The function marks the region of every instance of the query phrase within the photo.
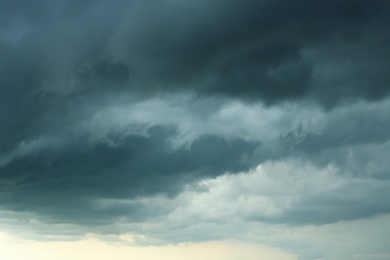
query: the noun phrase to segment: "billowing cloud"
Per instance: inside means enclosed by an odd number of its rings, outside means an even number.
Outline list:
[[[296,254],[299,259],[347,259],[347,254],[362,249],[349,259],[388,257],[387,248],[379,242],[377,247],[366,245],[377,235],[385,242],[389,237],[378,228],[388,220],[390,208],[387,202],[389,183],[390,122],[388,25],[390,4],[385,1],[248,1],[138,1],[36,1],[7,1],[0,2],[0,168],[0,217],[3,231],[34,240],[78,240],[90,233],[102,240],[128,245],[127,237],[138,245],[162,245],[192,241],[201,243],[213,240],[240,239],[247,243],[267,244]],[[336,246],[333,232],[341,232],[352,243]],[[366,239],[358,239],[359,227],[364,222],[375,231],[361,230]]]

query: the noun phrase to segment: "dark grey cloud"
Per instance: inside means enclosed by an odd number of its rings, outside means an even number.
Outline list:
[[[14,43],[17,54],[23,50],[22,60],[43,69],[34,75],[40,80],[38,90],[66,94],[86,87],[72,84],[72,79],[85,69],[85,63],[97,68],[102,64],[111,64],[133,79],[131,86],[122,81],[124,74],[110,74],[111,79],[118,76],[121,85],[143,92],[187,90],[206,94],[219,94],[248,99],[259,99],[269,103],[295,99],[312,99],[328,107],[358,98],[377,100],[388,94],[389,79],[386,72],[389,67],[387,42],[390,36],[387,29],[389,4],[385,1],[239,1],[203,1],[181,3],[177,1],[151,2],[138,1],[94,2],[58,1],[54,3],[47,1],[40,1],[32,7],[25,1],[3,2],[3,41]],[[99,88],[109,88],[107,84],[102,83]],[[107,73],[98,69],[94,73]]]
[[[29,211],[53,217],[52,221],[63,221],[91,223],[126,215],[134,220],[141,217],[145,218],[153,216],[153,209],[143,208],[137,205],[99,210],[94,209],[94,199],[133,199],[144,196],[151,196],[159,194],[172,196],[180,192],[185,184],[194,182],[203,178],[217,176],[227,171],[236,172],[249,169],[252,165],[242,159],[246,156],[250,156],[257,144],[244,141],[239,139],[228,140],[215,136],[204,136],[194,141],[189,148],[170,151],[166,139],[175,134],[175,130],[162,127],[150,128],[147,136],[131,136],[123,137],[116,133],[111,133],[110,139],[121,139],[120,144],[114,145],[104,142],[91,143],[82,137],[71,139],[67,139],[65,143],[50,144],[47,148],[38,144],[45,141],[38,140],[32,153],[20,153],[0,168],[2,197],[1,202],[3,208],[19,211]],[[28,150],[28,145],[24,145],[24,149]]]
[[[292,194],[302,198],[278,216],[250,215],[241,217],[245,220],[301,225],[333,223],[342,220],[354,220],[388,213],[390,209],[386,204],[387,186],[378,184],[382,180],[388,182],[389,124],[389,47],[390,2],[384,1],[321,1],[235,1],[231,0],[199,1],[40,1],[1,1],[0,6],[0,153],[0,210],[35,215],[47,223],[76,223],[96,227],[102,224],[111,224],[120,218],[133,223],[175,212],[175,200],[185,193],[187,185],[199,185],[199,181],[217,177],[227,173],[248,172],[251,168],[267,161],[278,162],[290,159],[303,160],[322,169],[331,166],[340,169],[330,185],[343,178],[342,188],[318,193],[299,190]],[[345,195],[357,183],[364,191],[362,197]],[[312,109],[320,119],[307,128],[306,116]],[[375,183],[369,187],[355,181],[362,177]],[[282,189],[297,184],[288,178]],[[156,203],[162,196],[169,205]],[[193,217],[176,225],[186,225]]]
[[[389,79],[383,69],[388,67],[382,56],[389,56],[384,39],[389,37],[386,29],[388,22],[386,11],[389,7],[387,3],[376,1],[299,1],[293,3],[289,1],[264,1],[260,2],[246,1],[238,3],[234,1],[224,1],[223,7],[219,1],[210,3],[198,2],[190,6],[182,5],[180,9],[161,8],[148,12],[143,21],[143,31],[122,29],[119,34],[118,50],[124,50],[121,54],[140,62],[136,69],[147,74],[154,81],[150,84],[161,85],[163,81],[167,87],[171,85],[186,89],[190,85],[198,91],[208,93],[225,94],[230,96],[260,99],[270,103],[282,100],[313,97],[325,105],[331,105],[350,98],[360,98],[377,99],[387,93]],[[323,76],[322,66],[331,67],[328,74]],[[137,16],[128,23],[138,24]],[[144,6],[139,7],[141,14]]]

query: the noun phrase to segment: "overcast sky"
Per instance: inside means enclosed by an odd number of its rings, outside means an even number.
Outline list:
[[[188,260],[329,259],[390,259],[390,1],[380,0],[149,0],[55,0],[1,0],[0,5],[0,256],[1,260],[48,259],[101,260],[105,259]]]

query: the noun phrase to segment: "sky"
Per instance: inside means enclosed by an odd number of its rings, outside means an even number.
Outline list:
[[[39,259],[58,259],[93,260],[113,259],[178,260],[240,260],[279,259],[320,260],[390,259],[390,72],[390,2],[381,0],[239,0],[117,0],[113,1],[95,0],[1,0],[0,7],[0,260]]]

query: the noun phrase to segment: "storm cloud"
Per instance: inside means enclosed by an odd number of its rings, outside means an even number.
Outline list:
[[[384,1],[272,1],[201,1],[182,3],[178,1],[147,2],[141,1],[116,1],[115,5],[102,1],[86,1],[81,4],[74,1],[58,1],[54,3],[39,1],[33,5],[22,1],[8,3],[4,1],[2,24],[2,47],[7,54],[3,60],[13,60],[19,75],[29,74],[36,79],[35,84],[31,81],[25,88],[37,88],[38,92],[53,92],[59,94],[79,93],[91,89],[111,89],[115,85],[148,93],[183,90],[195,91],[205,95],[212,94],[225,95],[236,98],[259,99],[267,103],[274,103],[279,101],[312,98],[328,108],[338,103],[359,98],[377,100],[388,94],[388,51],[386,43],[390,37],[387,29],[389,4]],[[14,82],[13,85],[26,84]]]
[[[138,244],[160,244],[238,238],[274,245],[290,250],[303,259],[326,258],[330,243],[321,241],[310,250],[303,250],[304,241],[311,241],[306,228],[311,227],[331,240],[329,231],[342,227],[343,232],[358,232],[355,224],[366,222],[375,227],[388,220],[390,208],[386,199],[389,194],[390,91],[389,2],[377,0],[284,1],[218,0],[181,1],[175,0],[153,1],[78,1],[72,0],[44,1],[3,0],[0,5],[0,218],[6,231],[39,240],[58,236],[76,240],[89,232],[99,236],[119,236],[123,233],[141,234]],[[281,232],[282,228],[298,233],[299,245],[287,237],[271,237],[273,232]],[[385,253],[385,245],[374,249],[365,244],[368,252]],[[337,259],[343,259],[341,250],[335,248]]]

